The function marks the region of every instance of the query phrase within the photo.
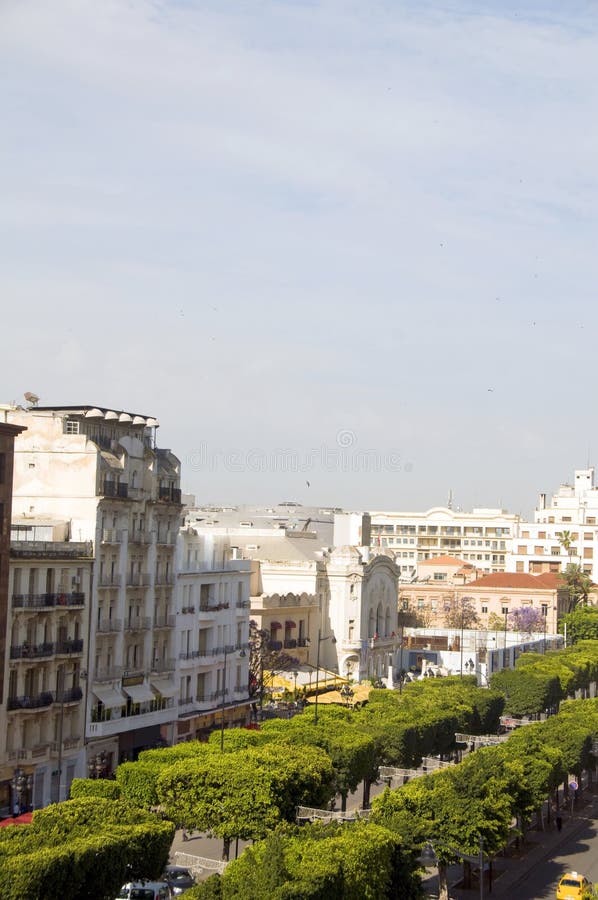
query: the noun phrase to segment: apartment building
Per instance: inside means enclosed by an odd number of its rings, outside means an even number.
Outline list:
[[[10,524],[12,504],[12,490],[15,440],[20,436],[26,427],[8,423],[7,418],[10,407],[4,405],[0,407],[4,421],[0,421],[0,718],[6,710],[7,650],[10,611],[9,594],[10,534]],[[6,732],[0,719],[0,814],[6,811],[12,812],[15,795],[10,783],[18,777],[23,777],[25,789],[30,786],[29,773],[24,773],[18,766],[9,767],[5,749],[2,745],[2,737]]]
[[[87,777],[84,742],[87,653],[89,644],[89,611],[93,550],[92,541],[70,541],[69,522],[21,517],[11,524],[9,590],[9,653],[6,661],[7,697],[0,709],[0,754],[7,768],[6,777],[16,768],[22,772],[18,806],[38,808],[67,798],[73,777]]]
[[[40,516],[68,522],[70,542],[91,542],[93,549],[93,571],[89,596],[85,599],[89,625],[86,677],[86,763],[90,773],[109,774],[121,760],[134,759],[141,749],[172,741],[177,720],[175,671],[176,661],[175,550],[181,515],[180,462],[170,450],[156,447],[157,419],[144,414],[87,405],[75,406],[38,406],[8,412],[9,422],[27,428],[15,454],[13,513],[16,523]]]
[[[231,557],[228,541],[211,533],[205,536],[190,524],[181,530],[177,553],[177,584],[178,654],[176,699],[178,715],[174,742],[204,738],[216,728],[242,726],[248,722],[250,709],[249,692],[249,620],[251,563]]]
[[[510,554],[507,559],[507,570],[519,573],[537,574],[562,571],[570,562],[580,565],[594,580],[598,581],[598,489],[595,485],[594,468],[575,470],[573,484],[563,483],[547,504],[547,495],[541,492],[538,505],[534,512],[534,522],[517,522]]]
[[[394,550],[402,579],[409,580],[416,577],[418,562],[444,555],[453,555],[487,573],[504,571],[518,517],[500,509],[474,509],[471,513],[444,507],[438,507],[422,512],[371,512],[371,542],[373,549],[377,546]]]

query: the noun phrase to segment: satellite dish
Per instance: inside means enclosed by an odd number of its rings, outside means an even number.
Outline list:
[[[25,400],[33,406],[37,406],[39,402],[39,396],[31,392],[25,392],[24,395]]]

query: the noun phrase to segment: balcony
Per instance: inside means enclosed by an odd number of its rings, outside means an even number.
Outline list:
[[[271,651],[277,651],[283,649],[283,642],[279,640],[269,640],[268,643],[268,649]]]
[[[23,659],[28,660],[46,658],[53,656],[55,652],[55,644],[52,642],[37,644],[32,644],[25,642],[22,644],[10,646],[10,660],[19,660]]]
[[[79,654],[83,652],[83,639],[69,639],[56,642],[55,651],[57,655],[66,655]]]
[[[152,622],[151,617],[133,617],[125,621],[125,631],[135,632],[142,631],[146,631],[151,629],[151,624]]]
[[[297,647],[302,648],[306,648],[309,644],[309,639],[308,639],[304,637],[299,637],[297,640]]]
[[[154,616],[153,626],[155,629],[160,628],[171,628],[175,626],[176,622],[176,616],[171,614],[167,615]]]
[[[187,661],[199,658],[200,650],[186,650],[188,651],[183,651],[179,653],[179,660],[183,661]]]
[[[297,639],[288,638],[284,640],[284,649],[295,649],[297,646]]]
[[[7,711],[24,710],[32,711],[50,707],[54,701],[52,692],[47,691],[36,695],[13,696],[7,698]]]
[[[236,603],[236,608],[239,609],[248,609],[250,605],[248,600],[237,600]]]
[[[177,712],[173,698],[156,698],[155,701],[132,705],[128,714],[126,704],[119,708],[105,709],[101,715],[97,716],[97,710],[92,710],[92,722],[87,724],[86,733],[88,738],[107,737],[112,736],[125,732],[163,724],[175,721],[177,717]]]
[[[159,586],[164,585],[174,585],[174,575],[171,573],[161,573],[156,575],[155,584]]]
[[[199,608],[201,612],[208,613],[212,613],[226,609],[228,609],[230,605],[227,601],[218,603],[213,601],[200,600]]]
[[[135,573],[129,572],[126,576],[126,585],[129,587],[145,587],[150,585],[151,581],[151,576],[147,573],[141,573],[137,572]]]
[[[19,594],[13,594],[12,599],[12,604],[14,609],[29,609],[37,611],[45,609],[51,609],[57,607],[80,607],[85,605],[85,594],[81,592],[72,592],[70,593]]]
[[[181,489],[171,486],[159,487],[158,500],[161,502],[181,504]]]
[[[72,541],[55,541],[47,542],[43,541],[11,540],[10,545],[10,554],[12,558],[31,559],[45,558],[50,559],[81,559],[93,557],[93,546],[91,541],[78,542]]]
[[[194,702],[194,697],[190,696],[191,697],[179,698],[178,702],[178,706],[181,707],[188,707],[192,706]]]
[[[64,753],[71,750],[77,750],[81,748],[81,737],[72,736],[64,739],[62,743],[62,749]],[[55,741],[50,743],[50,757],[57,758],[60,754],[60,743]]]
[[[101,544],[113,544],[120,543],[122,539],[122,531],[113,528],[109,529],[102,529]]]
[[[121,586],[122,580],[121,575],[117,573],[111,573],[109,574],[100,574],[98,583],[100,588],[116,588]]]
[[[96,633],[119,633],[122,629],[122,619],[103,619],[96,625]]]
[[[148,533],[138,531],[134,531],[129,534],[128,539],[128,543],[130,544],[147,545],[151,544],[151,535]]]
[[[177,536],[177,532],[167,531],[169,532],[161,532],[159,531],[157,535],[157,544],[172,547],[176,544]]]
[[[61,692],[54,692],[54,703],[61,704],[61,705],[79,702],[83,697],[83,693],[81,688],[77,686],[65,690]]]
[[[218,701],[222,702],[223,698],[226,698],[229,694],[229,689],[225,688],[224,690],[218,690],[214,691],[207,695],[207,699],[211,702]]]
[[[124,666],[120,665],[119,666],[101,667],[96,670],[93,676],[93,681],[100,682],[113,681],[121,678],[124,670]]]
[[[152,674],[169,673],[174,671],[176,667],[176,662],[174,658],[168,658],[164,659],[157,659],[152,662],[150,669]]]
[[[195,606],[188,606],[186,607],[182,607],[181,612],[183,614],[194,614],[196,610],[195,611]]]
[[[123,499],[128,499],[128,483],[121,482],[117,484],[115,481],[106,480],[101,491],[104,497]]]

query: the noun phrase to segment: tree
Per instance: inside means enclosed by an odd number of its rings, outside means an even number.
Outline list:
[[[249,692],[251,697],[262,700],[264,692],[264,673],[269,673],[267,677],[271,679],[278,673],[291,672],[299,665],[299,660],[286,652],[282,649],[278,650],[273,648],[270,633],[267,629],[259,629],[255,621],[251,620],[249,624]]]
[[[462,628],[467,629],[476,627],[479,623],[479,618],[476,611],[474,598],[468,597],[453,597],[450,601],[449,607],[445,612],[445,626],[448,628]]]
[[[527,634],[544,631],[546,626],[546,619],[542,611],[529,606],[513,609],[508,616],[508,621],[513,631],[522,632]]]
[[[572,548],[573,538],[572,533],[568,530],[564,530],[564,531],[556,533],[558,538],[559,542],[563,548],[568,554],[570,559],[572,555]]]
[[[580,606],[562,617],[559,622],[559,632],[564,633],[566,627],[567,644],[576,644],[578,641],[587,639],[592,640],[598,639],[598,609],[587,606]]]
[[[560,573],[560,581],[562,586],[567,590],[569,597],[569,607],[568,611],[570,612],[579,604],[587,605],[589,593],[591,592],[593,585],[591,578],[582,568],[579,564],[569,563],[566,567],[564,572]]]

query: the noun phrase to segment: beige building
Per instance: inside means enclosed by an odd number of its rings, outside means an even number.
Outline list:
[[[536,576],[528,574],[510,573],[496,573],[465,582],[455,578],[417,582],[401,587],[399,597],[400,608],[425,628],[446,628],[448,615],[454,625],[458,620],[458,611],[464,603],[475,612],[479,628],[493,632],[512,628],[512,621],[508,617],[513,611],[527,608],[538,611],[541,615],[539,631],[556,635],[558,617],[568,610],[569,593],[562,589],[557,573],[549,573]]]
[[[172,740],[177,714],[175,700],[176,640],[175,572],[174,557],[181,515],[180,462],[170,451],[156,447],[157,420],[138,413],[92,406],[51,406],[9,411],[9,421],[27,428],[15,454],[13,520],[20,525],[39,517],[68,522],[68,541],[93,545],[93,576],[84,614],[89,616],[89,634],[82,637],[86,647],[86,764],[90,775],[111,773],[120,760],[135,758],[140,749]],[[39,583],[34,592],[44,592]]]
[[[394,550],[403,581],[416,577],[418,563],[424,560],[445,555],[453,555],[487,573],[504,571],[518,517],[500,509],[474,509],[471,513],[444,507],[438,507],[422,512],[371,512],[371,544],[373,548],[379,547]]]
[[[9,592],[10,614],[9,648],[5,675],[8,686],[6,701],[0,709],[0,732],[2,739],[3,763],[0,780],[13,782],[13,795],[18,779],[22,781],[19,805],[38,808],[67,797],[72,779],[87,776],[84,741],[87,654],[89,643],[89,611],[93,551],[91,542],[69,541],[69,523],[39,519],[21,519],[12,525],[11,538]]]

